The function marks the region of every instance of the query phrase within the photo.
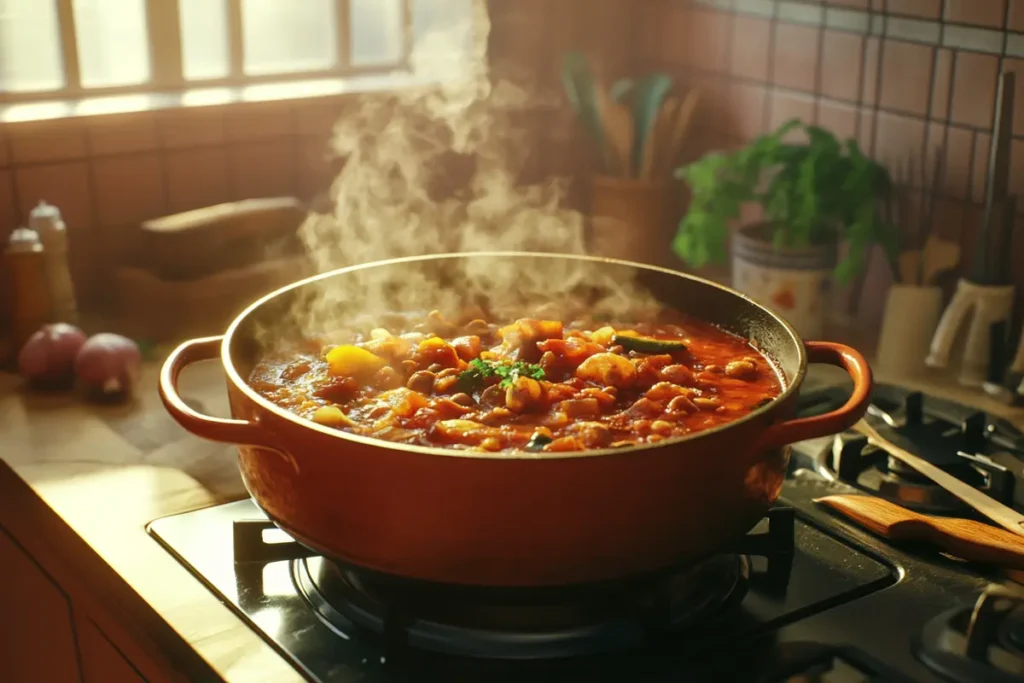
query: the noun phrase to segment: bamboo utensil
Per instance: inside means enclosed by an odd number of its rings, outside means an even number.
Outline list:
[[[638,80],[622,79],[607,86],[593,73],[585,56],[579,52],[571,52],[564,56],[562,63],[562,79],[569,101],[584,129],[595,143],[604,173],[619,178],[647,179],[660,182],[669,177],[691,125],[700,99],[700,92],[692,88],[681,98],[672,95],[674,84],[669,76],[659,73],[650,74]]]
[[[1000,77],[997,95],[996,117],[990,151],[985,202],[985,213],[972,257],[971,280],[978,284],[1003,285],[1008,283],[1000,277],[993,259],[997,246],[1007,240],[1008,236],[1001,235],[1003,224],[1002,215],[1005,201],[1008,195],[1015,94],[1015,72],[1003,72]]]
[[[1012,569],[1024,570],[1024,537],[975,520],[942,517],[920,514],[880,498],[864,495],[834,495],[816,499],[816,502],[836,511],[881,537],[895,541],[918,541],[930,543],[947,553],[968,561]]]
[[[645,155],[645,162],[641,171],[641,177],[660,177],[669,175],[679,158],[682,146],[693,121],[701,96],[699,89],[690,89],[682,100],[674,97],[667,98],[661,110]]]
[[[867,437],[869,443],[884,450],[892,457],[910,467],[985,516],[1016,535],[1024,537],[1024,515],[1002,504],[962,481],[884,437],[874,426],[863,419],[854,425],[853,429]]]

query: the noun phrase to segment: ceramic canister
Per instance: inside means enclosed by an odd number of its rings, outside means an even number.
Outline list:
[[[732,243],[732,275],[733,287],[763,305],[769,307],[788,321],[804,339],[814,339],[823,337],[832,287],[833,274],[837,259],[837,249],[835,245],[812,246],[804,248],[775,248],[771,242],[761,238],[754,231],[765,231],[764,225],[736,231]]]

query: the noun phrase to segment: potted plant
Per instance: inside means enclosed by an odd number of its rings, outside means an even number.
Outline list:
[[[886,169],[863,154],[854,139],[842,143],[828,130],[792,120],[732,153],[712,153],[675,171],[692,189],[691,207],[679,224],[673,247],[676,254],[692,268],[726,261],[731,222],[739,217],[741,207],[748,202],[761,206],[763,221],[741,226],[732,238],[732,276],[734,288],[783,314],[803,337],[816,337],[822,335],[832,281],[844,285],[865,268],[869,251],[875,243],[882,246],[891,268],[895,265],[898,249],[897,231],[882,219],[879,202],[888,200],[892,182]],[[840,243],[847,243],[844,256],[838,259]],[[803,140],[792,142],[793,135],[801,135]]]

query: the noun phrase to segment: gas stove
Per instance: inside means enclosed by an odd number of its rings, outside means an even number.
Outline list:
[[[790,472],[777,506],[744,539],[720,554],[683,570],[606,585],[525,591],[441,587],[381,577],[317,557],[278,530],[249,499],[156,520],[148,531],[311,682],[465,681],[742,681],[763,682],[962,681],[999,683],[1024,680],[1024,589],[992,569],[970,566],[926,548],[896,546],[871,535],[812,502],[835,492],[881,496],[925,513],[970,517],[970,510],[850,433],[794,445]],[[920,454],[1005,503],[1024,510],[1024,436],[1009,424],[965,407],[882,384],[873,395],[872,414],[913,442]],[[808,383],[801,394],[800,414],[825,413],[850,394],[846,384]]]

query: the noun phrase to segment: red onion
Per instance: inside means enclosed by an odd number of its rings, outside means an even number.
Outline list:
[[[75,373],[85,389],[97,395],[107,397],[120,397],[131,393],[140,376],[141,364],[141,353],[135,342],[123,336],[111,333],[101,333],[90,337],[80,349],[75,359]]]
[[[55,387],[69,386],[74,378],[75,358],[86,340],[86,335],[77,327],[65,323],[47,324],[32,335],[26,342],[20,351],[18,361],[20,374],[28,381],[38,386]]]

